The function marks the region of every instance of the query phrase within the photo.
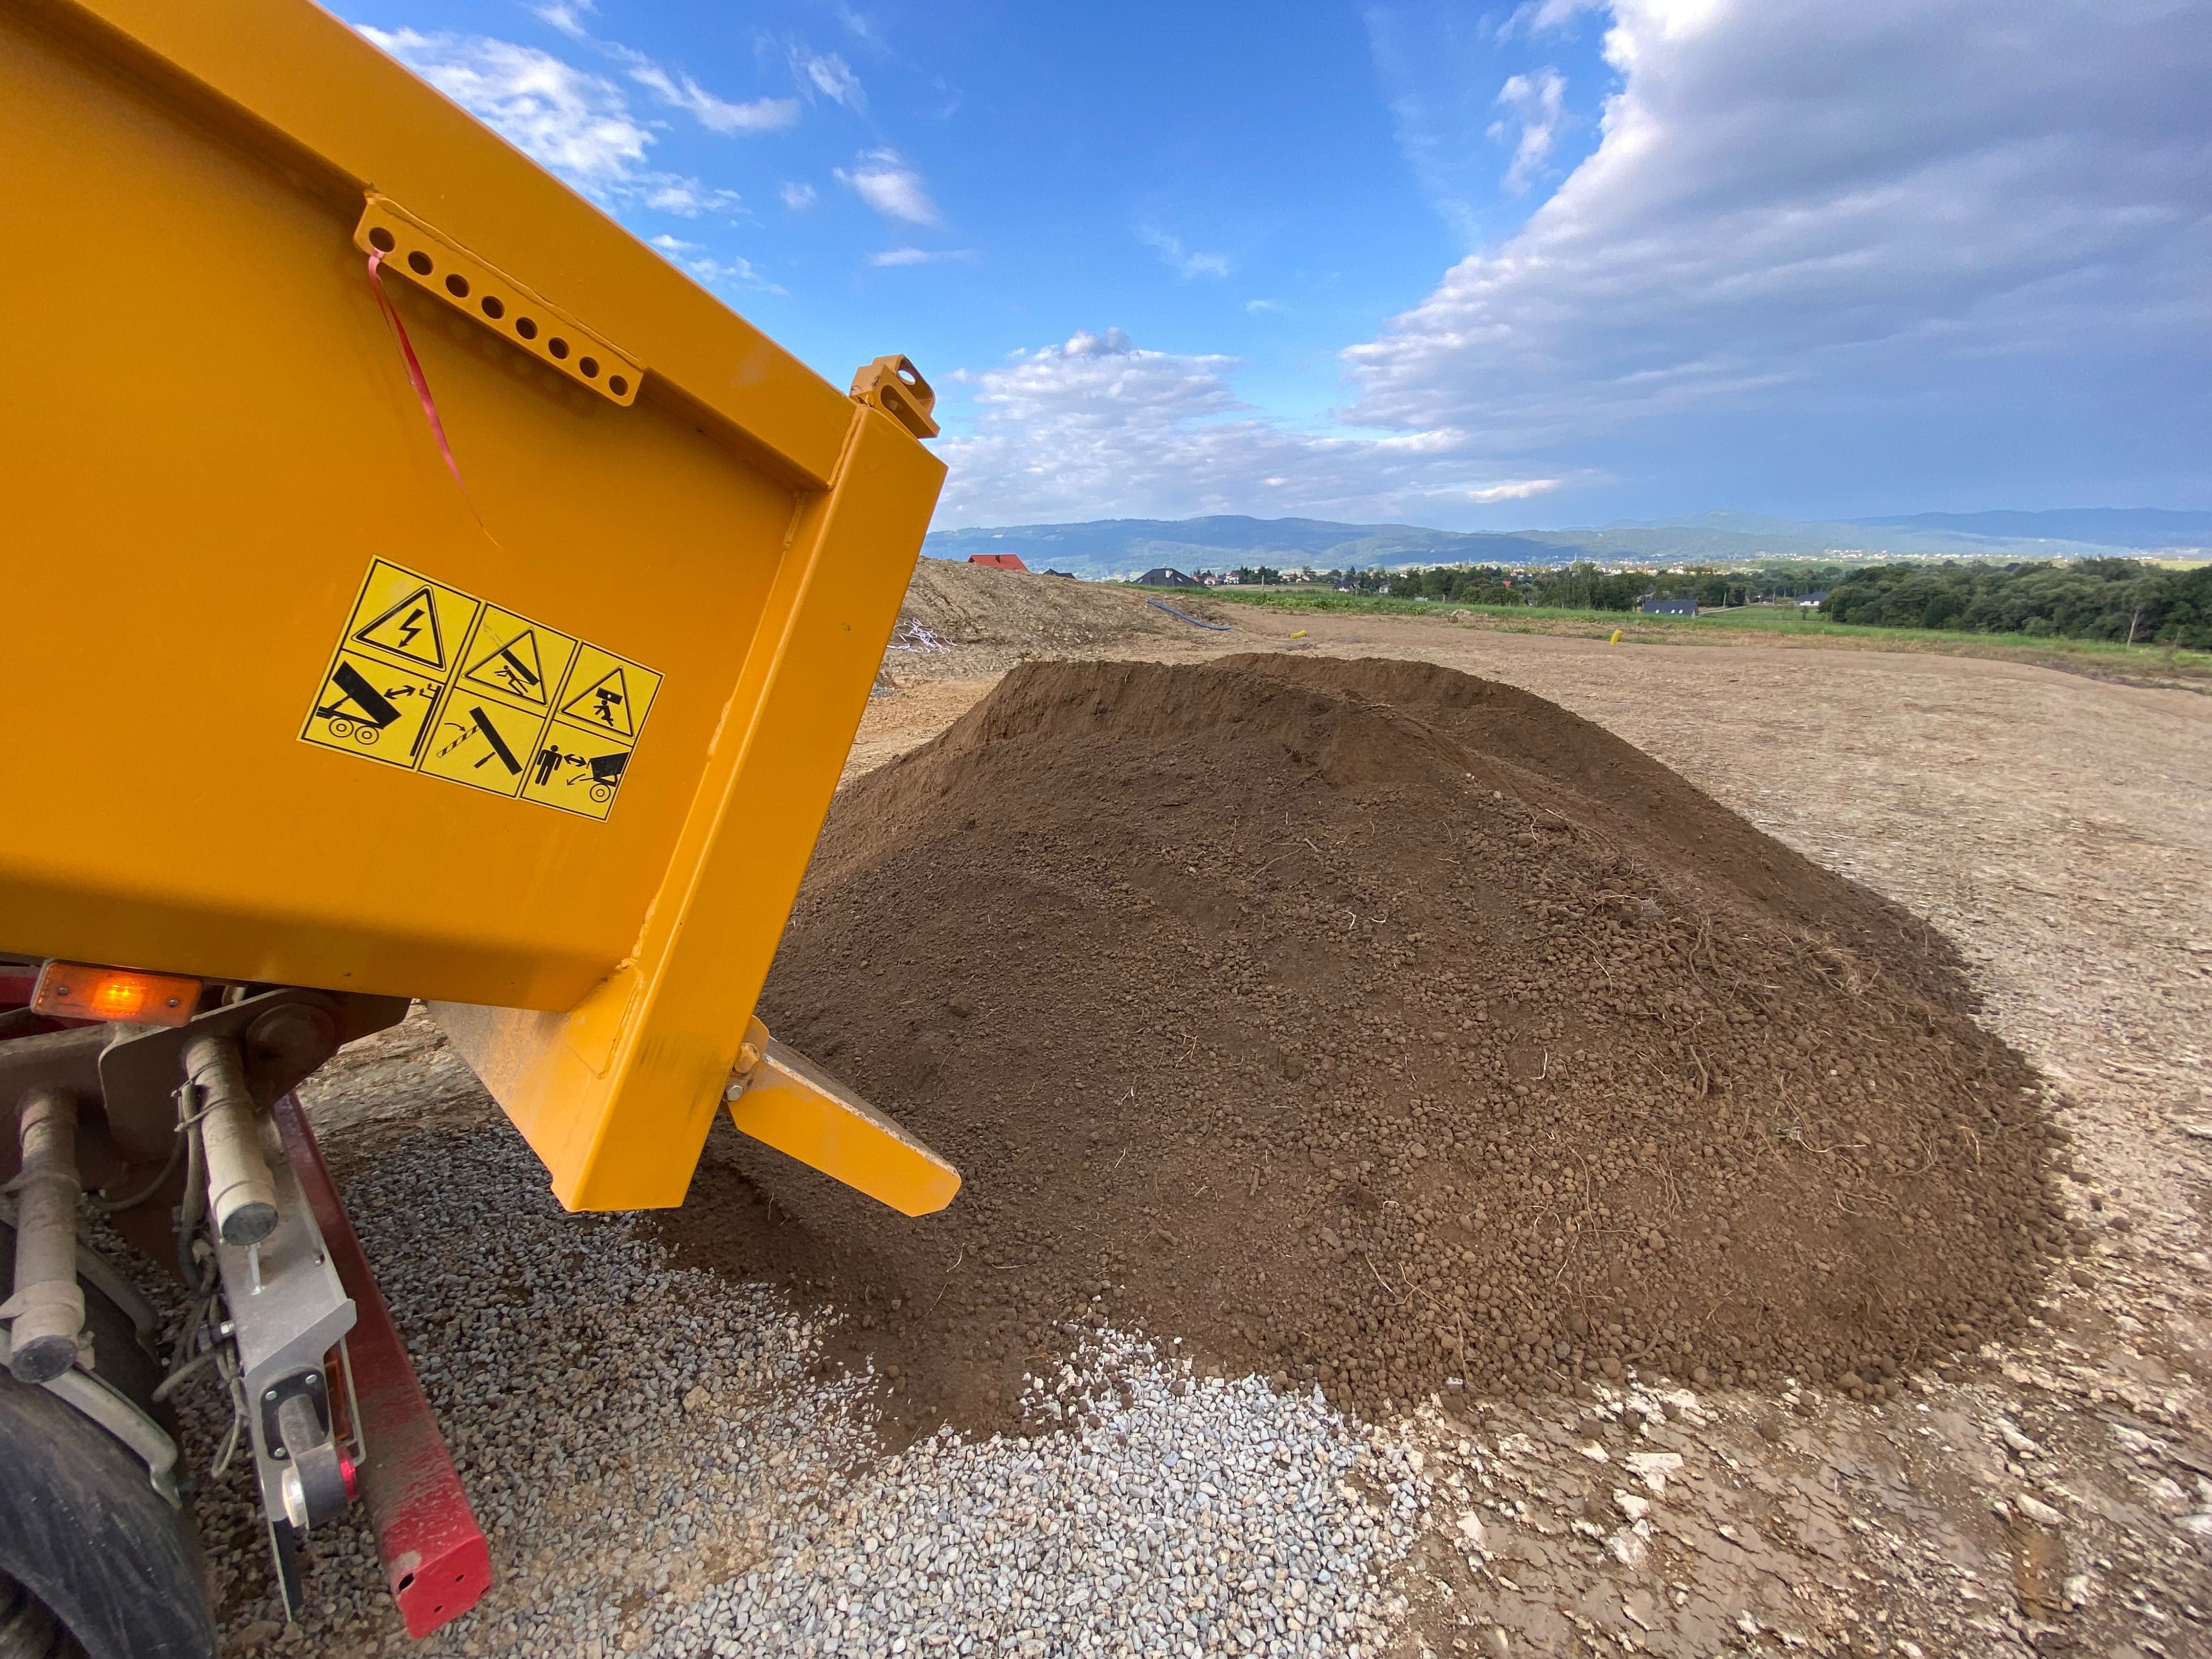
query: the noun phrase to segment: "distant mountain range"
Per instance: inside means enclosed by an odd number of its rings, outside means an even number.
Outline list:
[[[1583,559],[1607,562],[1715,562],[1866,556],[2052,558],[2212,547],[2212,512],[2100,508],[1962,514],[1934,514],[1840,522],[1808,522],[1722,511],[1671,520],[1553,531],[1453,532],[1400,524],[1355,525],[1304,519],[1264,520],[1231,514],[1176,520],[1118,520],[931,532],[924,550],[928,556],[962,561],[976,553],[1016,553],[1034,569],[1061,568],[1091,579],[1132,575],[1161,564],[1193,570],[1261,563],[1334,568],[1471,563],[1511,565],[1564,564]]]

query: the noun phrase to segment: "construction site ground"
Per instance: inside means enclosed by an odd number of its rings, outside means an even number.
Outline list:
[[[480,1608],[417,1651],[455,1654],[1058,1652],[1606,1653],[2183,1656],[2212,1651],[2212,1419],[2208,1419],[2206,1175],[2211,1170],[2212,699],[1981,659],[1756,646],[1614,645],[1399,617],[1285,617],[1232,605],[1190,607],[1206,629],[1111,589],[925,564],[853,755],[853,776],[936,736],[1024,657],[1194,660],[1261,650],[1420,659],[1523,688],[1608,727],[1806,857],[1865,884],[1942,933],[1965,958],[1988,1026],[2041,1071],[2063,1129],[2063,1221],[2074,1242],[2013,1339],[1875,1401],[1784,1378],[1734,1389],[1626,1376],[1568,1392],[1470,1399],[1449,1389],[1367,1421],[1273,1378],[1215,1374],[1178,1356],[1178,1332],[1073,1328],[1066,1360],[1024,1384],[1022,1431],[988,1437],[912,1420],[896,1367],[870,1364],[864,1314],[685,1266],[644,1218],[562,1216],[513,1132],[421,1017],[351,1051],[311,1091],[310,1105],[491,1535],[499,1583]],[[313,1540],[311,1620],[285,1630],[270,1615],[258,1542],[235,1470],[203,1504],[232,1644],[336,1655],[405,1650],[365,1538],[341,1528]]]

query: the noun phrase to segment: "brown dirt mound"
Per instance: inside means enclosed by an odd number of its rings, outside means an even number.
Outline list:
[[[958,1163],[968,1184],[947,1213],[909,1222],[725,1131],[669,1234],[693,1259],[812,1287],[856,1313],[854,1339],[893,1366],[914,1419],[993,1422],[1020,1376],[1061,1349],[1072,1319],[1140,1328],[1222,1364],[1319,1381],[1333,1397],[1370,1408],[1448,1386],[1524,1392],[1624,1370],[1754,1383],[1787,1371],[1868,1391],[2017,1322],[2063,1232],[2045,1185],[2046,1128],[2024,1062],[1983,1030],[1948,947],[1900,909],[1793,854],[1601,728],[1516,690],[1421,664],[1254,655],[1204,665],[1028,664],[936,741],[857,781],[835,808],[770,981],[764,1017]]]
[[[1110,651],[1142,641],[1214,637],[1148,605],[1147,594],[1102,584],[929,558],[919,560],[884,661],[884,672],[900,681],[997,672],[1027,657]],[[1231,620],[1221,613],[1233,609],[1192,594],[1189,604],[1173,599],[1176,608],[1211,621]]]

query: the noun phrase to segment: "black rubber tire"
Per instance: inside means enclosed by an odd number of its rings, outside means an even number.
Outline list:
[[[82,1652],[88,1659],[215,1659],[218,1645],[202,1565],[189,1513],[174,1510],[151,1487],[145,1465],[117,1439],[46,1389],[21,1384],[0,1367],[0,1601],[12,1583],[48,1611],[74,1641],[54,1649],[56,1659]],[[147,1409],[155,1363],[137,1344],[129,1319],[93,1286],[85,1285],[87,1312],[101,1371]],[[0,1223],[0,1284],[12,1278],[14,1231]]]

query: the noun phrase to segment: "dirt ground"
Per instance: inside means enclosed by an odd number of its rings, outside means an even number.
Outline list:
[[[1420,1537],[1394,1569],[1394,1655],[1898,1655],[1899,1659],[2054,1653],[2169,1659],[2212,1652],[2212,1429],[2207,1419],[2207,1172],[2212,1170],[2212,1087],[2203,1051],[2212,989],[2212,699],[1988,659],[1795,647],[1626,645],[1480,629],[1436,618],[1279,617],[1224,605],[1220,631],[1166,618],[1131,595],[957,568],[927,571],[853,753],[856,773],[934,736],[1025,655],[1200,660],[1231,651],[1284,650],[1427,659],[1524,688],[1610,728],[1810,859],[1865,883],[1946,934],[1968,963],[1990,1028],[2037,1066],[2073,1154],[2063,1184],[2072,1251],[2017,1342],[1984,1347],[1960,1376],[1910,1376],[1899,1398],[1864,1405],[1793,1382],[1660,1393],[1637,1378],[1524,1407],[1437,1393],[1394,1428],[1419,1494]],[[420,1021],[370,1045],[317,1110],[329,1144],[373,1144],[399,1122],[368,1121],[387,1073],[394,1115],[453,1065]],[[458,1122],[494,1109],[459,1076],[441,1087]],[[1354,1471],[1344,1488],[1379,1506],[1393,1500]]]
[[[1080,654],[1188,661],[1255,647],[1421,659],[1523,687],[1609,727],[1810,858],[1866,883],[1945,933],[1971,963],[1990,1025],[2040,1067],[2075,1147],[2065,1200],[2079,1259],[2053,1282],[2022,1343],[1981,1351],[1982,1371],[1956,1383],[1921,1376],[1901,1402],[1863,1407],[1807,1387],[1674,1397],[1600,1388],[1580,1412],[1432,1402],[1413,1429],[1443,1499],[1439,1523],[1407,1565],[1401,1652],[1709,1654],[1720,1649],[1902,1655],[2072,1651],[2123,1658],[2212,1652],[2212,1435],[2207,1423],[2207,1169],[2212,1169],[2212,1082],[2203,1067],[2212,986],[2212,703],[2189,691],[2129,687],[2002,661],[1851,650],[1622,644],[1482,631],[1419,617],[1285,617],[1222,607],[1231,629],[1096,639]],[[994,684],[1009,648],[1003,639],[890,655],[896,690],[872,705],[854,756],[859,771],[933,736]]]

